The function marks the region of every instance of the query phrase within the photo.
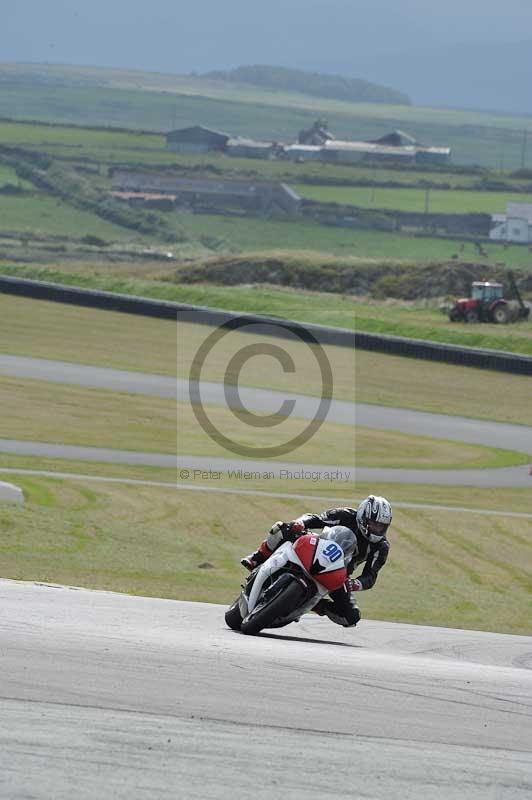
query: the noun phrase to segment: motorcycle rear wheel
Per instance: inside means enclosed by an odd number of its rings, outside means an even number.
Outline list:
[[[249,618],[242,622],[240,629],[242,633],[249,635],[254,635],[260,632],[264,628],[270,627],[274,621],[287,615],[300,604],[306,594],[306,590],[298,581],[294,580],[283,588],[255,612],[252,612]]]

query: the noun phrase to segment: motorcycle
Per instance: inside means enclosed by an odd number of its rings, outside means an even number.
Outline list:
[[[278,628],[298,620],[305,613],[309,611],[330,592],[341,587],[347,579],[347,567],[355,546],[355,535],[350,529],[343,526],[326,527],[321,534],[305,532],[294,543],[287,541],[280,545],[270,557],[250,574],[239,596],[225,613],[225,621],[229,628],[250,635],[258,634],[263,628]]]

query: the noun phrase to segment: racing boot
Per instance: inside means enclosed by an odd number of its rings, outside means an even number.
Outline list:
[[[263,563],[269,558],[272,553],[265,540],[259,546],[258,550],[241,559],[240,564],[250,571],[250,572]]]

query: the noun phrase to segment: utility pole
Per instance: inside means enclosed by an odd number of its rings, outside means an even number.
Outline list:
[[[528,128],[524,128],[523,132],[523,136],[521,154],[521,169],[526,169],[526,156],[528,137]]]
[[[430,187],[428,184],[425,189],[425,200],[424,213],[426,216],[429,212],[429,203],[430,191]]]
[[[370,200],[371,205],[375,204],[374,203],[375,197],[375,186],[376,174],[376,170],[377,168],[375,163],[373,166],[371,191]]]
[[[500,144],[500,163],[499,170],[501,174],[504,170],[504,156],[505,138],[505,134],[504,129],[501,129]]]

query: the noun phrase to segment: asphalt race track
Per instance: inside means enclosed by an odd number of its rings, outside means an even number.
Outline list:
[[[175,455],[45,443],[19,440],[0,439],[0,452],[12,454],[108,463],[164,467],[178,470],[178,475],[182,469],[193,471],[210,470],[223,472],[227,470],[242,470],[261,473],[268,470],[275,478],[286,479],[286,472],[297,473],[296,477],[302,477],[301,471],[306,473],[309,480],[313,474],[321,473],[321,481],[325,472],[335,472],[340,476],[336,479],[340,487],[354,482],[394,482],[401,483],[474,486],[481,487],[532,488],[532,479],[527,466],[520,466],[490,469],[448,470],[409,470],[405,469],[350,467],[339,465],[323,465],[236,459]]]
[[[0,796],[6,800],[84,798],[215,800],[219,798],[339,798],[427,800],[529,800],[532,795],[532,638],[364,621],[349,631],[311,614],[285,629],[249,638],[225,628],[222,607],[0,580],[1,689],[0,694]]]
[[[532,427],[389,407],[333,400],[327,418],[330,422],[399,431],[413,434],[522,451],[532,454]],[[165,376],[81,365],[64,362],[5,355],[0,354],[0,374],[16,377],[39,379],[59,383],[155,396],[189,402],[189,380]],[[277,411],[285,398],[295,402],[293,416],[305,419],[314,417],[320,400],[314,397],[270,390],[241,387],[239,391],[244,405],[252,410],[271,413]],[[228,405],[223,384],[201,381],[201,398],[206,405]]]

